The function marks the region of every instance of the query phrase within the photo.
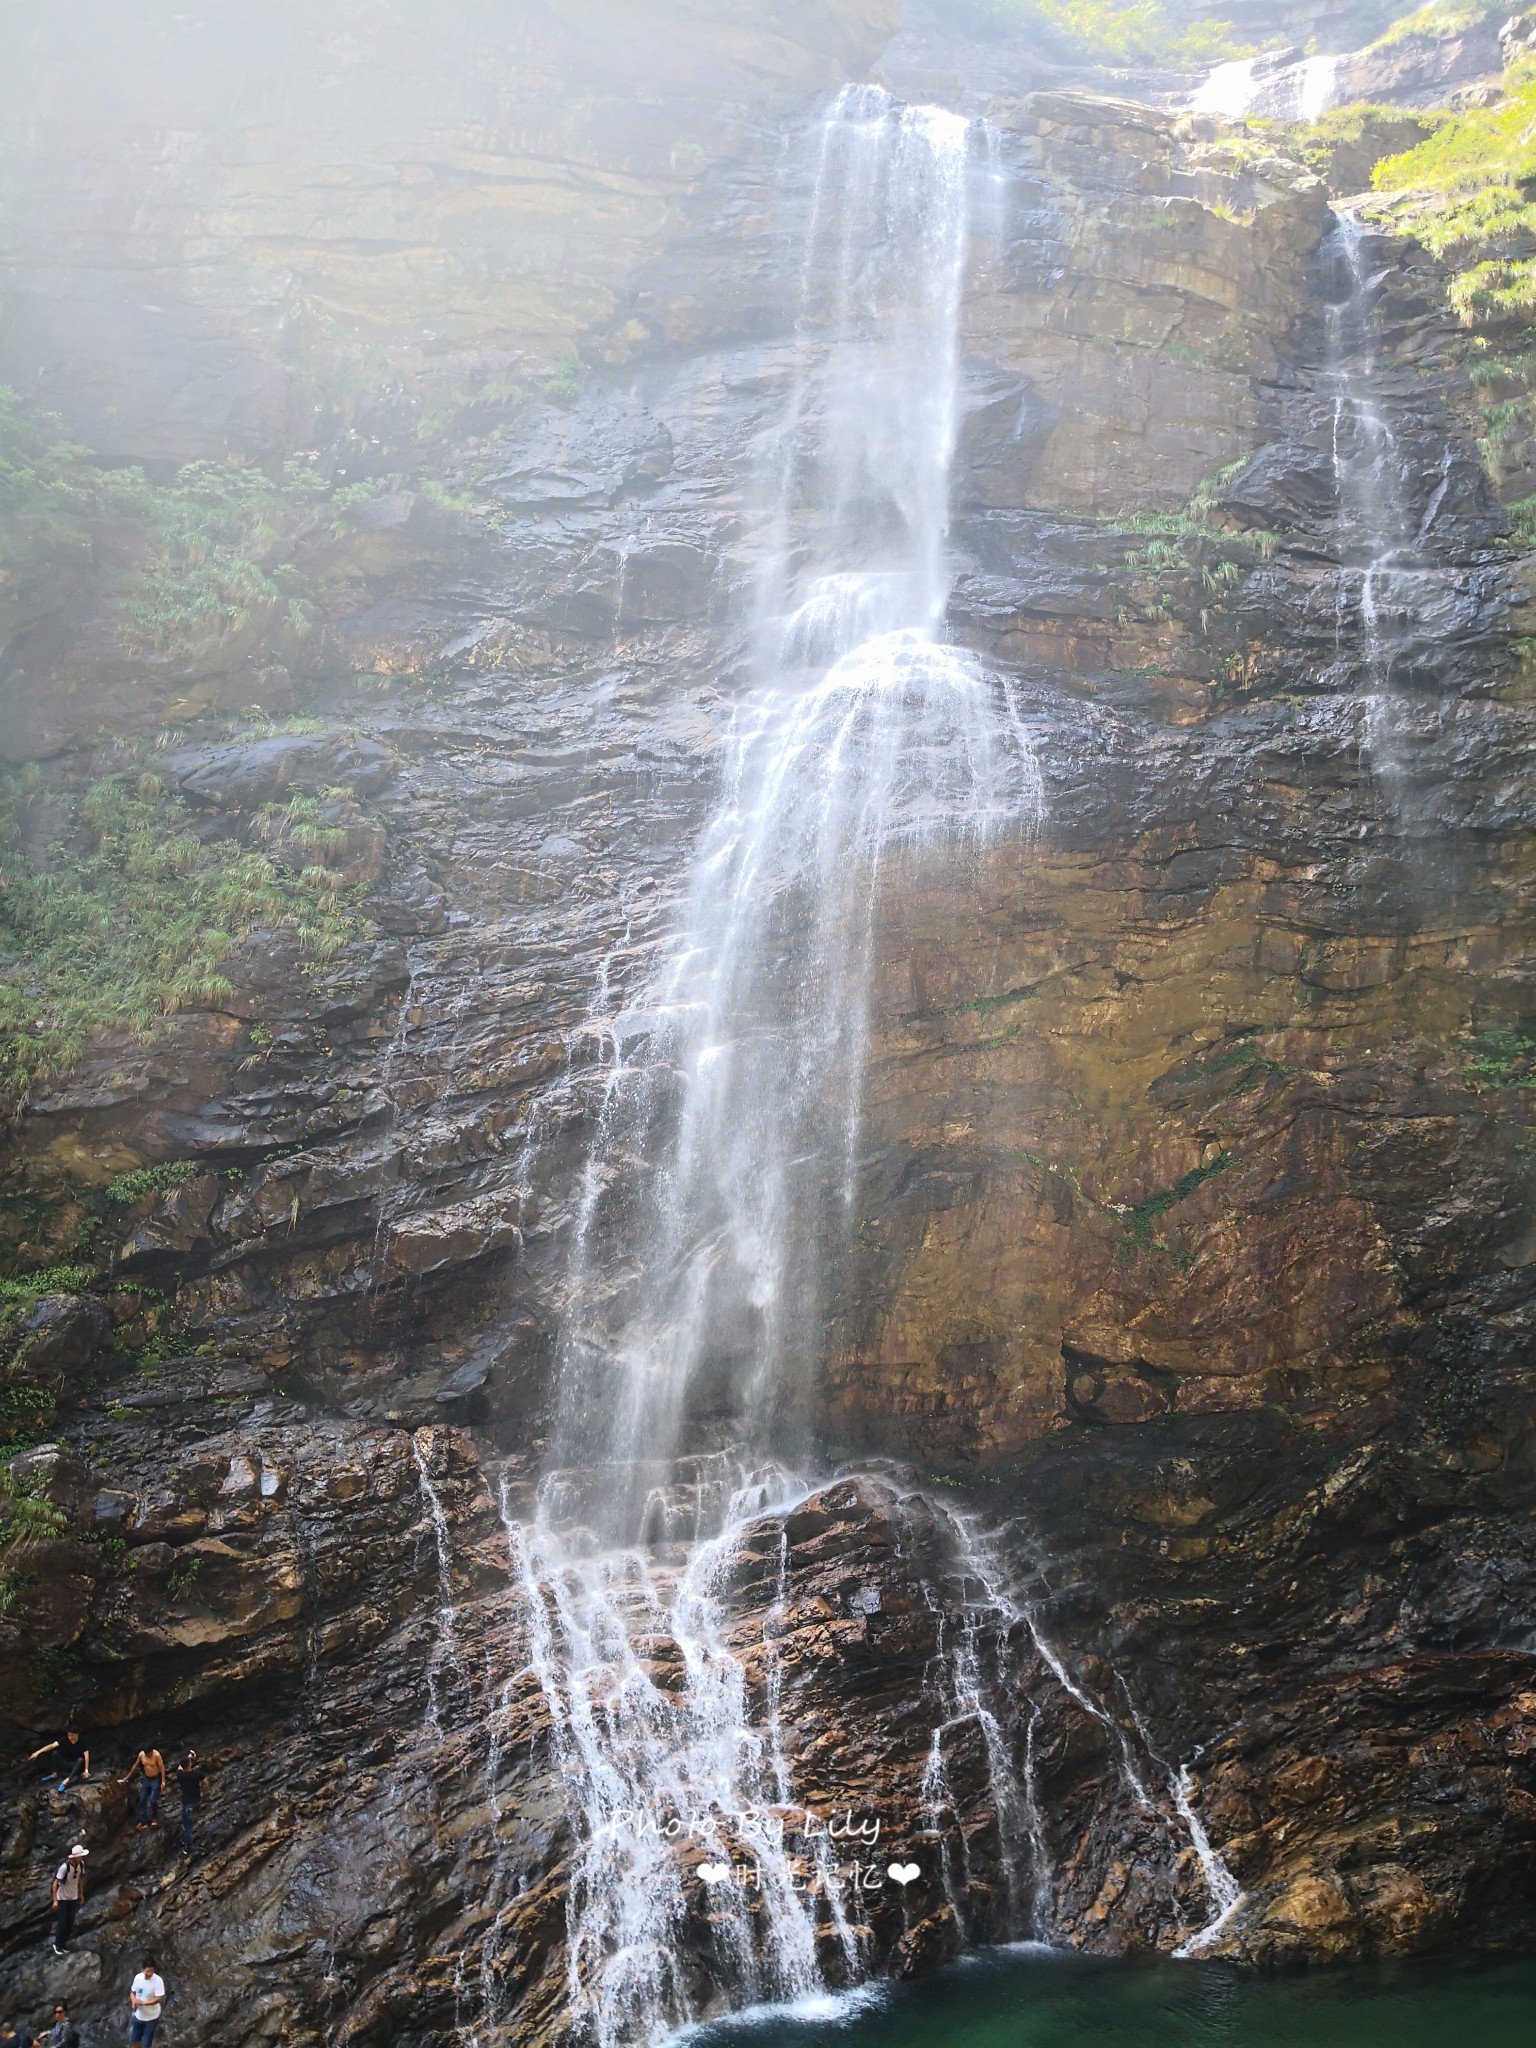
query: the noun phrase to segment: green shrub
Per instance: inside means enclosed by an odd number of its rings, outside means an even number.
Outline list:
[[[1335,109],[1305,123],[1251,120],[1248,125],[1262,134],[1278,153],[1292,158],[1314,172],[1335,195],[1365,191],[1370,186],[1374,170],[1383,158],[1407,152],[1433,135],[1449,116],[1363,102]]]
[[[194,1556],[180,1563],[171,1573],[167,1582],[167,1591],[170,1598],[174,1599],[192,1587],[200,1573],[204,1561],[201,1556]]]
[[[1450,304],[1466,325],[1483,328],[1527,321],[1536,309],[1536,259],[1484,261],[1453,279],[1449,291]]]
[[[1536,74],[1524,61],[1507,73],[1508,92],[1494,105],[1469,109],[1445,121],[1426,139],[1405,152],[1385,158],[1373,172],[1373,186],[1379,191],[1421,190],[1439,193],[1469,192],[1491,184],[1536,179],[1536,147],[1532,131],[1536,116]]]
[[[108,1200],[117,1204],[130,1204],[149,1194],[167,1191],[196,1177],[201,1169],[193,1161],[172,1161],[137,1169],[119,1176],[107,1185],[105,1193]]]
[[[26,560],[40,544],[89,543],[98,527],[122,529],[143,563],[126,587],[120,614],[126,640],[142,650],[176,654],[207,638],[238,629],[259,613],[270,626],[306,634],[315,620],[308,583],[285,558],[295,536],[313,522],[315,501],[329,492],[327,483],[305,464],[291,461],[278,482],[251,465],[202,461],[185,466],[170,483],[155,483],[139,467],[102,468],[88,449],[65,439],[58,418],[30,407],[9,387],[0,386],[0,570]]]
[[[1371,47],[1383,49],[1413,38],[1440,39],[1455,35],[1496,15],[1504,15],[1511,11],[1508,0],[1432,0],[1429,4],[1393,22]]]
[[[568,401],[574,400],[580,395],[582,366],[580,357],[575,350],[568,350],[557,362],[554,373],[544,386],[545,395]]]
[[[1193,1168],[1171,1187],[1154,1194],[1131,1206],[1124,1212],[1123,1227],[1127,1240],[1138,1246],[1154,1245],[1153,1227],[1162,1215],[1185,1200],[1206,1182],[1234,1163],[1231,1155],[1223,1150],[1211,1163]]]
[[[18,1561],[36,1544],[63,1533],[69,1527],[66,1515],[41,1497],[38,1480],[17,1480],[10,1460],[0,1464],[0,1504],[4,1510],[4,1519],[0,1523],[0,1615],[13,1611],[30,1576],[17,1570]]]
[[[43,1268],[24,1275],[0,1279],[0,1305],[13,1304],[26,1305],[49,1293],[83,1293],[90,1288],[95,1278],[94,1269],[85,1265],[68,1264]]]
[[[89,451],[63,439],[53,415],[34,415],[11,387],[0,385],[0,570],[26,555],[35,541],[89,541],[88,517],[97,507]]]
[[[1477,1034],[1468,1039],[1462,1069],[1468,1082],[1478,1093],[1526,1090],[1536,1086],[1536,1035],[1526,1029],[1498,1027]]]
[[[290,927],[307,953],[324,960],[365,927],[354,891],[342,889],[331,870],[283,847],[268,851],[227,839],[204,845],[192,831],[188,808],[153,775],[128,773],[101,779],[78,796],[54,800],[63,817],[43,866],[33,867],[22,840],[23,808],[35,800],[24,775],[0,793],[0,1108],[20,1108],[78,1057],[93,1029],[120,1023],[147,1037],[160,1017],[190,1006],[215,1002],[231,990],[221,966],[236,944],[260,927]]]
[[[1414,148],[1385,158],[1375,166],[1372,181],[1377,192],[1403,194],[1390,208],[1394,226],[1411,234],[1455,272],[1447,292],[1451,306],[1468,328],[1496,328],[1527,320],[1536,303],[1536,263],[1523,253],[1536,233],[1536,208],[1529,189],[1536,184],[1536,63],[1523,58],[1506,73],[1507,93],[1492,106],[1472,108],[1447,120]]]
[[[1161,69],[1194,69],[1249,52],[1253,46],[1235,41],[1231,23],[1216,21],[1177,26],[1172,11],[1157,0],[1131,0],[1131,4],[1115,4],[1115,0],[955,0],[950,12],[959,24],[974,31],[1028,34],[1046,56],[1122,65],[1152,64]]]

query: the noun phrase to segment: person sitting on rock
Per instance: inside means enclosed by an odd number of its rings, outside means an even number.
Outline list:
[[[119,1783],[125,1785],[131,1782],[137,1774],[142,1773],[137,1795],[136,1831],[142,1831],[147,1827],[157,1827],[159,1801],[166,1782],[166,1765],[158,1748],[151,1746],[139,1751],[129,1772]]]
[[[60,2000],[54,2003],[51,2027],[37,2037],[38,2048],[80,2048],[80,2035],[78,2027],[70,2020],[67,2003]]]
[[[46,1778],[49,1782],[58,1774],[58,1790],[62,1792],[78,1776],[85,1780],[90,1778],[90,1755],[84,1736],[77,1728],[70,1727],[59,1737],[30,1754],[28,1761],[33,1762],[57,1753],[59,1761],[47,1769]]]
[[[66,1860],[59,1866],[52,1884],[51,1907],[55,1917],[53,1952],[61,1955],[66,1952],[78,1911],[86,1896],[85,1860],[89,1853],[85,1846],[77,1843],[72,1847]]]

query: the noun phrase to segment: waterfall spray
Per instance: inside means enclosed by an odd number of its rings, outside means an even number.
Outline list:
[[[750,1888],[697,1875],[742,1867],[729,1817],[793,1804],[795,1767],[784,1742],[770,1610],[761,1627],[767,1697],[755,1698],[730,1636],[724,1569],[743,1530],[810,1491],[804,1443],[829,1281],[857,1221],[871,986],[883,904],[924,859],[1033,828],[1041,807],[1039,771],[1006,685],[941,637],[973,132],[962,118],[855,86],[838,96],[819,137],[792,390],[768,465],[757,580],[757,674],[724,736],[720,798],[698,847],[686,903],[657,969],[600,1032],[613,1057],[577,1205],[554,1450],[532,1525],[508,1524],[514,1574],[576,1828],[567,1904],[568,2003],[573,2030],[599,2048],[654,2041],[700,2015],[684,1959],[705,1907],[715,1976],[734,2002],[803,1998],[859,1971],[857,1920],[824,1844],[808,1883],[771,1825],[751,1844]],[[944,1657],[942,1722],[982,1717],[999,1784],[1008,1768],[978,1661],[976,1616],[969,1615]],[[1011,1788],[998,1802],[1009,1844],[1027,1856],[1029,1830]],[[595,1284],[598,1261],[634,1277],[621,1296]],[[787,1562],[780,1529],[776,1585],[782,1610]],[[664,1823],[688,1815],[685,1854]]]

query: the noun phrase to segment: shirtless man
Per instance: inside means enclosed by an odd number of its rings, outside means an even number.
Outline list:
[[[158,1804],[166,1783],[167,1772],[165,1762],[158,1748],[152,1746],[140,1749],[128,1774],[118,1783],[126,1785],[142,1772],[138,1790],[136,1830],[141,1832],[147,1827],[158,1827]]]

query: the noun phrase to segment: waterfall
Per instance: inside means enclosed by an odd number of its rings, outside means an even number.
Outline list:
[[[1336,489],[1339,564],[1336,641],[1341,663],[1352,648],[1365,708],[1366,739],[1371,759],[1389,794],[1399,802],[1403,794],[1403,712],[1398,685],[1434,632],[1433,611],[1448,574],[1430,552],[1428,530],[1438,505],[1432,490],[1427,502],[1418,463],[1401,438],[1385,383],[1376,323],[1382,276],[1372,265],[1371,233],[1352,213],[1342,211],[1325,250],[1326,360],[1321,385],[1331,404],[1331,456]]]
[[[439,1591],[434,1644],[426,1666],[428,1724],[438,1733],[442,1731],[443,1685],[444,1666],[450,1667],[450,1677],[459,1664],[458,1620],[452,1580],[452,1536],[439,1490],[432,1479],[427,1458],[432,1444],[431,1432],[422,1429],[411,1437],[411,1447],[421,1499],[433,1532]]]
[[[1216,66],[1188,100],[1190,111],[1235,119],[1252,115],[1273,120],[1315,121],[1337,96],[1339,59],[1331,55],[1318,55],[1297,60],[1291,51],[1261,57],[1232,60]]]
[[[656,975],[610,1026],[617,1056],[593,1159],[561,1364],[564,1450],[630,1480],[603,1486],[607,1533],[621,1536],[686,1433],[690,1409],[707,1403],[751,1444],[776,1439],[805,1418],[829,1274],[855,1220],[870,986],[879,912],[924,858],[1030,825],[1040,809],[1038,770],[1004,685],[939,636],[949,587],[945,556],[971,147],[968,123],[940,110],[900,107],[875,87],[840,95],[823,129],[807,238],[795,380],[768,469],[757,580],[759,675],[727,732],[720,799],[699,847],[680,928]],[[587,1259],[637,1274],[615,1313]]]
[[[1042,795],[1030,743],[1003,682],[943,638],[950,473],[956,441],[959,318],[975,138],[962,118],[854,86],[830,107],[816,149],[791,391],[766,461],[754,550],[756,672],[724,735],[719,792],[675,931],[644,986],[592,1029],[613,1056],[575,1209],[554,1443],[531,1523],[506,1517],[513,1577],[574,1823],[567,1901],[567,1996],[572,2034],[598,2048],[656,2042],[715,2003],[797,1999],[859,1974],[859,1930],[828,1845],[795,1859],[781,1822],[761,1821],[744,1854],[739,1817],[793,1806],[795,1769],[784,1739],[774,1638],[786,1601],[785,1512],[815,1484],[808,1436],[829,1292],[859,1219],[864,1083],[880,925],[929,866],[1036,823]],[[1009,1766],[984,1686],[975,1615],[961,1622],[934,1678],[937,1770],[942,1777],[945,1727],[978,1718],[998,1781]],[[733,1557],[769,1554],[755,1650],[763,1683],[749,1684],[729,1583]],[[1011,1854],[1038,1855],[1038,1831],[1011,1789],[997,1806]],[[713,1993],[696,1984],[699,1944],[707,1942]]]

